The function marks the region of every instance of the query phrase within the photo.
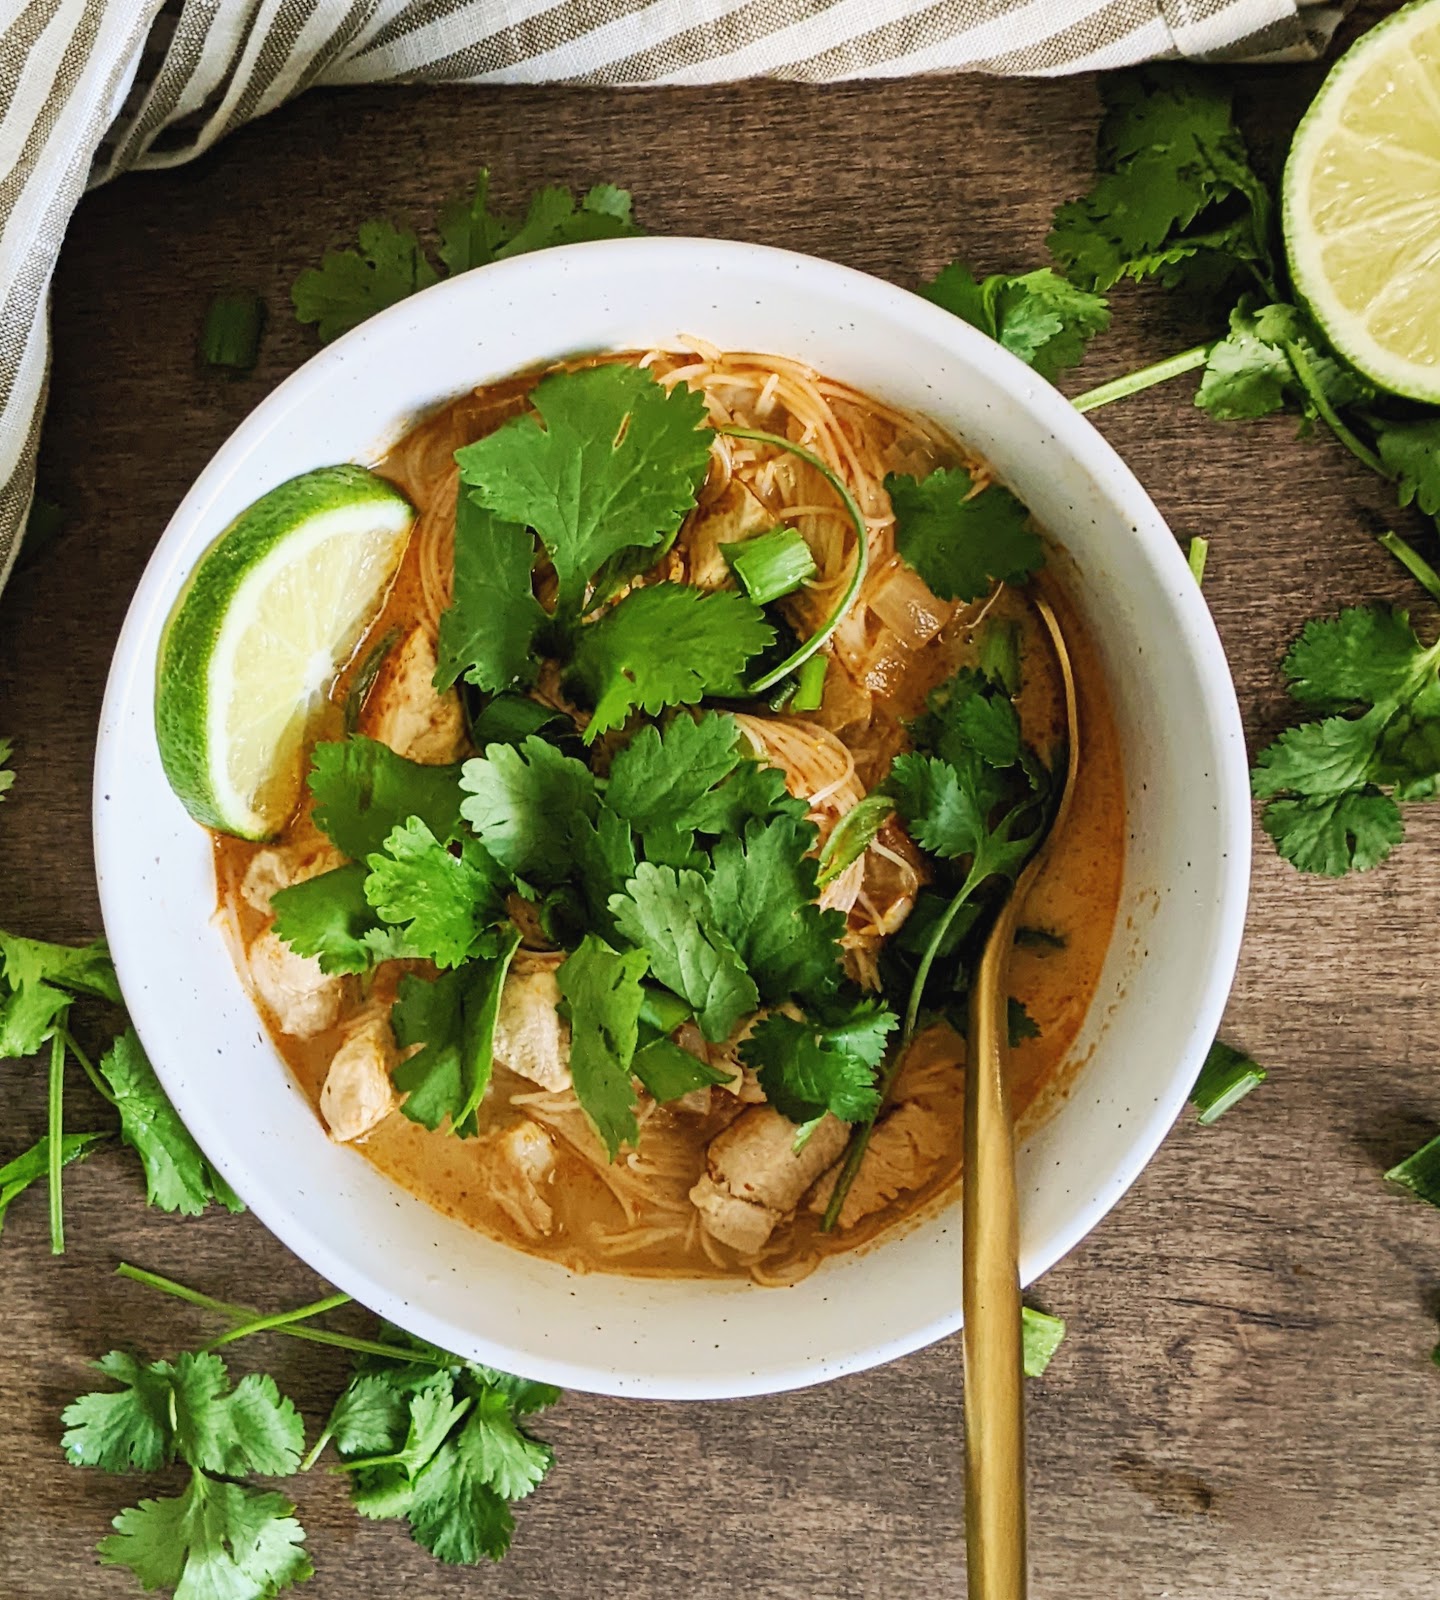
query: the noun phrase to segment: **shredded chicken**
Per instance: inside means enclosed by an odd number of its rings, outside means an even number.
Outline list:
[[[908,1101],[896,1107],[876,1125],[863,1160],[839,1213],[838,1226],[845,1230],[888,1206],[901,1194],[921,1188],[935,1176],[945,1158],[949,1142],[944,1120],[936,1109],[919,1101]],[[833,1193],[836,1177],[828,1174],[817,1187],[808,1209],[822,1215]]]
[[[493,1057],[502,1066],[550,1091],[568,1089],[572,1082],[569,1064],[571,1036],[570,1025],[559,1016],[560,992],[555,973],[555,961],[542,958],[523,964],[518,956],[503,986],[494,1036]]]
[[[320,1097],[320,1109],[333,1138],[341,1142],[361,1141],[394,1109],[397,1102],[390,1075],[399,1056],[389,1022],[381,1017],[371,1019],[349,1036],[333,1057]]]
[[[688,567],[688,581],[697,588],[712,589],[728,584],[730,577],[729,567],[720,549],[721,545],[741,542],[773,527],[776,521],[754,494],[737,481],[732,481],[712,502],[698,511],[687,528],[683,544],[683,565]]]
[[[550,1135],[533,1120],[525,1119],[483,1139],[477,1151],[484,1164],[489,1195],[524,1232],[548,1235],[554,1227],[553,1209],[541,1190],[553,1184],[556,1152]]]
[[[335,1025],[344,995],[344,979],[323,973],[317,960],[295,953],[269,929],[254,940],[249,951],[250,974],[259,997],[273,1015],[280,1032],[307,1039]]]
[[[710,1236],[748,1256],[758,1252],[817,1177],[838,1159],[848,1140],[849,1125],[827,1114],[796,1153],[796,1126],[768,1105],[750,1108],[710,1142],[706,1172],[689,1193]]]
[[[398,643],[386,658],[364,705],[363,730],[402,756],[424,764],[445,764],[457,760],[467,746],[464,718],[458,695],[453,690],[440,694],[434,689],[432,681],[438,664],[434,644],[426,627],[416,626]]]

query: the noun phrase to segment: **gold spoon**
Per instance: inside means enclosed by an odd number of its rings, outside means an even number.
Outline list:
[[[967,1565],[970,1600],[1024,1600],[1027,1591],[1024,1415],[1014,1131],[1005,1068],[1008,1033],[1007,971],[1020,912],[1063,826],[1073,793],[1079,754],[1079,731],[1073,667],[1058,621],[1049,603],[1037,596],[1033,602],[1048,632],[1063,680],[1068,741],[1067,766],[1060,801],[1044,840],[1015,883],[988,936],[972,992],[965,1100],[963,1191],[963,1323]]]

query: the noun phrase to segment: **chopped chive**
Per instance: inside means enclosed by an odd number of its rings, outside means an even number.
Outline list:
[[[1407,1188],[1419,1198],[1440,1208],[1440,1135],[1437,1135],[1417,1151],[1384,1174],[1387,1180]]]
[[[1190,1095],[1191,1102],[1199,1112],[1198,1121],[1203,1125],[1211,1124],[1266,1079],[1267,1073],[1243,1053],[1217,1040],[1208,1055]]]
[[[989,621],[978,640],[980,669],[989,680],[1003,688],[1012,698],[1019,693],[1021,685],[1020,656],[1020,634],[1018,622],[1008,619]]]
[[[256,363],[265,314],[264,303],[258,295],[246,292],[216,294],[208,307],[200,338],[200,358],[204,365],[241,372],[250,372]]]
[[[756,605],[764,605],[794,592],[816,576],[817,568],[803,535],[794,527],[781,526],[745,541],[719,545],[720,551],[747,595]]]
[[[1187,554],[1187,562],[1198,586],[1203,584],[1208,554],[1209,540],[1196,535],[1189,542]]]
[[[1028,1377],[1038,1377],[1044,1374],[1065,1336],[1067,1326],[1062,1319],[1024,1305],[1021,1310],[1022,1328],[1022,1358],[1024,1374]]]
[[[800,670],[797,688],[790,703],[790,710],[798,712],[809,712],[818,710],[821,706],[828,667],[829,657],[822,653],[813,656],[803,664]]]

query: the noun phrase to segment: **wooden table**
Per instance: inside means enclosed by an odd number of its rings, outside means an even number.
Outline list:
[[[1051,205],[1086,185],[1096,107],[1091,80],[1030,84],[971,80],[812,89],[778,84],[668,93],[377,90],[315,95],[239,134],[192,168],[123,179],[81,205],[55,282],[55,366],[41,477],[69,514],[59,546],[13,581],[0,604],[0,730],[18,740],[18,784],[0,814],[0,927],[71,940],[100,931],[89,840],[89,775],[105,670],[132,588],[180,495],[229,431],[314,345],[287,313],[290,279],[372,213],[422,219],[487,161],[507,198],[545,181],[628,183],[649,228],[787,244],[909,284],[958,253],[986,271],[1039,265]],[[1431,1596],[1435,1592],[1440,1376],[1428,1362],[1440,1285],[1440,1215],[1387,1193],[1379,1173],[1433,1131],[1439,1114],[1435,907],[1440,904],[1440,808],[1412,809],[1407,843],[1389,869],[1338,883],[1301,880],[1260,843],[1249,935],[1226,1031],[1273,1068],[1270,1083],[1213,1129],[1187,1115],[1125,1201],[1034,1293],[1072,1328],[1065,1348],[1031,1393],[1035,1593],[1072,1599]],[[569,1397],[545,1421],[560,1458],[551,1483],[521,1511],[514,1554],[494,1572],[440,1569],[394,1525],[362,1525],[336,1479],[317,1474],[300,1496],[317,1565],[313,1600],[393,1595],[794,1600],[952,1594],[962,1591],[960,1350],[955,1339],[878,1371],[798,1394],[707,1406]],[[171,1219],[145,1209],[131,1157],[107,1152],[68,1177],[70,1253],[52,1262],[38,1193],[17,1204],[2,1241],[4,1338],[0,1345],[0,1592],[9,1600],[132,1595],[129,1574],[97,1571],[91,1549],[115,1511],[171,1481],[125,1482],[64,1466],[57,1447],[60,1407],[89,1384],[85,1361],[126,1340],[155,1356],[201,1340],[206,1322],[108,1274],[125,1257],[228,1297],[277,1308],[321,1293],[317,1279],[249,1218]],[[1435,620],[1373,536],[1395,517],[1381,486],[1326,438],[1298,442],[1288,420],[1221,428],[1193,409],[1186,380],[1098,416],[1178,531],[1212,539],[1207,595],[1230,653],[1253,741],[1284,720],[1278,654],[1311,613],[1367,597],[1399,598]],[[263,290],[273,315],[259,371],[237,383],[195,369],[196,329],[210,294],[232,281]],[[1114,334],[1100,342],[1076,388],[1174,351],[1210,330],[1202,320],[1147,294],[1120,292]],[[1270,169],[1318,73],[1239,73],[1244,116]],[[277,1339],[236,1354],[272,1369],[315,1425],[342,1381],[339,1362]],[[27,1145],[43,1128],[43,1068],[10,1063],[0,1158]]]

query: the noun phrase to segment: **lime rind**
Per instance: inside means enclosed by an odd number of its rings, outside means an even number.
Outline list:
[[[156,732],[165,776],[191,816],[207,827],[249,839],[271,838],[293,810],[301,788],[300,753],[314,710],[380,610],[403,554],[415,514],[396,488],[360,466],[346,465],[318,469],[279,485],[243,512],[207,550],[181,593],[162,639],[157,667]]]
[[[1415,0],[1365,34],[1334,66],[1296,131],[1283,178],[1282,217],[1291,274],[1297,294],[1342,358],[1383,390],[1417,400],[1440,403],[1440,0]]]

